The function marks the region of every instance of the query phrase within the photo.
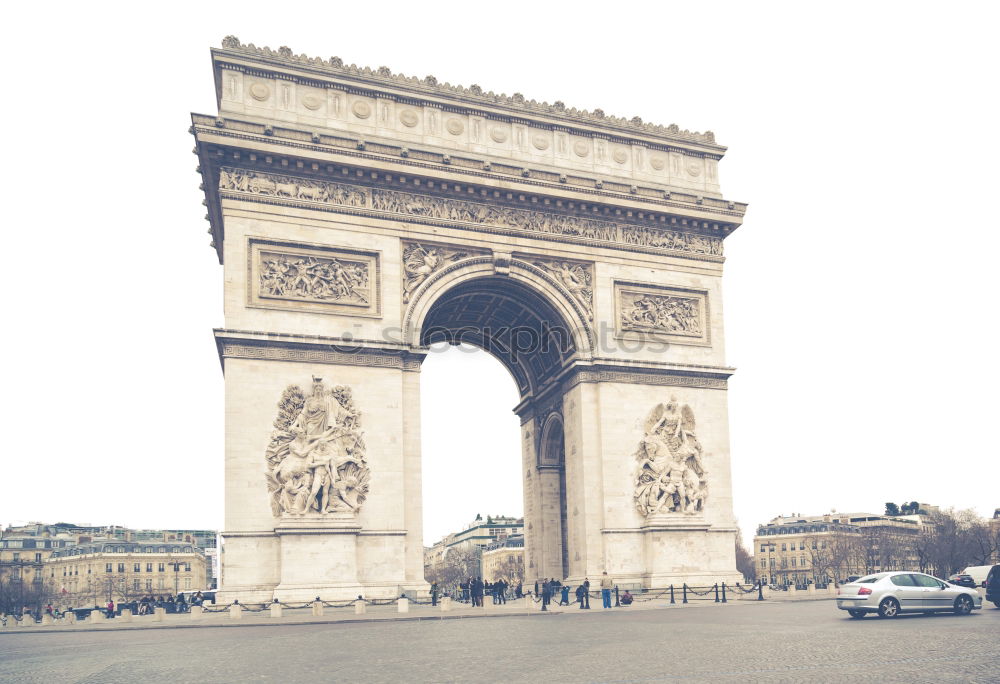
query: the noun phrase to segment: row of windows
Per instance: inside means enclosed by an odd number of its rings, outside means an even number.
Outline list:
[[[190,553],[194,551],[191,546],[183,546],[185,547],[173,546],[169,547],[165,546],[154,547],[152,546],[127,548],[122,546],[117,547],[100,545],[101,546],[74,547],[55,554],[57,556],[80,555],[94,553],[166,553],[170,552],[177,553],[183,552]]]
[[[181,563],[171,563],[169,564],[161,562],[157,564],[157,572],[164,572],[167,564],[175,571],[179,571]],[[126,563],[117,563],[117,573],[125,573]],[[133,572],[141,572],[141,563],[133,563]],[[106,563],[106,572],[110,573],[113,572],[114,563]],[[183,563],[185,573],[191,571],[191,563]],[[146,563],[146,572],[153,572],[153,563]]]
[[[811,548],[815,549],[819,548],[823,549],[827,548],[827,544],[825,540],[820,541],[817,546],[817,540],[811,540]],[[781,551],[791,550],[792,551],[796,550],[796,545],[795,541],[790,543],[781,543]],[[806,550],[805,540],[798,542],[798,550]],[[761,552],[767,552],[769,548],[769,544],[761,544],[760,549]]]
[[[807,561],[805,556],[801,556],[797,559],[793,556],[790,560],[792,568],[797,567],[797,560],[799,567],[807,567]],[[771,569],[773,570],[776,565],[776,558],[771,558],[769,559],[761,559],[760,564],[761,568],[768,568],[768,560]],[[783,558],[780,561],[781,568],[788,568],[788,563],[787,559]]]
[[[15,562],[22,561],[20,552],[14,552],[12,560]],[[34,562],[42,562],[42,555],[39,551],[34,554]]]
[[[63,576],[72,576],[79,575],[79,566],[63,566]],[[167,568],[174,569],[174,563],[165,563],[161,562],[157,564],[157,572],[165,572]],[[176,571],[180,572],[180,566],[183,565],[183,572],[191,572],[191,563],[187,562],[181,563],[178,561]],[[132,571],[138,573],[142,571],[142,563],[132,563]],[[127,563],[117,563],[117,572],[122,573],[126,571]],[[110,573],[114,571],[115,563],[106,563],[106,572]],[[153,563],[145,563],[145,572],[153,572]],[[89,565],[86,573],[91,574]],[[50,575],[54,577],[54,569]]]

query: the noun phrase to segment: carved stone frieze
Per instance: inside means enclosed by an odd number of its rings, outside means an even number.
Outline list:
[[[351,207],[367,207],[369,189],[340,183],[313,180],[290,176],[241,170],[223,166],[219,172],[219,189],[269,197],[328,203]]]
[[[615,292],[617,311],[617,324],[620,336],[660,338],[680,343],[695,344],[709,344],[708,298],[707,291],[633,283],[615,283]]]
[[[248,303],[252,306],[359,315],[378,315],[378,253],[349,249],[251,238],[249,242],[248,287]]]
[[[561,260],[547,260],[530,257],[520,256],[525,260],[549,274],[563,287],[567,290],[585,311],[589,320],[593,320],[593,303],[594,271],[593,264]]]
[[[266,479],[272,514],[276,517],[300,516],[310,514],[322,515],[341,512],[357,513],[369,492],[370,471],[366,462],[360,412],[355,408],[350,387],[339,385],[328,391],[320,378],[313,378],[312,392],[308,398],[298,385],[289,385],[282,394],[271,437],[265,453],[267,468]]]
[[[707,473],[702,462],[702,448],[695,434],[696,427],[694,413],[688,404],[681,405],[675,397],[665,403],[658,404],[647,417],[643,436],[635,453],[639,465],[636,480],[634,498],[637,510],[645,516],[667,513],[697,514],[703,511],[708,494]]]
[[[408,192],[356,186],[253,171],[243,171],[225,167],[220,170],[219,190],[253,196],[309,202],[376,211],[418,219],[422,218],[500,228],[506,232],[533,233],[537,235],[566,236],[588,242],[604,242],[627,246],[644,247],[715,256],[722,256],[722,238],[649,226],[632,225],[597,219],[530,210]]]

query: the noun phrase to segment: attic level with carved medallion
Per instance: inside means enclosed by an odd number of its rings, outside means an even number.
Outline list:
[[[511,96],[489,92],[476,85],[467,88],[439,82],[435,77],[416,78],[394,73],[386,67],[375,69],[346,65],[338,57],[325,60],[294,54],[287,48],[272,50],[245,44],[230,36],[212,54],[219,112],[223,116],[319,131],[336,131],[369,140],[427,148],[459,158],[470,155],[524,169],[546,169],[555,173],[594,175],[617,179],[625,185],[683,188],[701,195],[720,197],[718,165],[726,150],[710,131],[702,133],[644,122],[640,117],[625,118],[568,107],[561,102],[537,102],[517,93]]]

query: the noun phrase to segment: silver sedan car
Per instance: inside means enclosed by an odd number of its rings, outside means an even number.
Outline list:
[[[960,615],[969,615],[973,610],[982,608],[982,598],[976,590],[957,586],[923,573],[911,572],[883,572],[863,577],[841,586],[836,601],[839,609],[848,611],[852,618],[862,618],[869,613],[875,613],[884,618],[894,617],[903,612],[916,612],[929,613],[939,611],[950,611]]]

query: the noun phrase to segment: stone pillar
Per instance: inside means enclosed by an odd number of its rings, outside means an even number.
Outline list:
[[[133,617],[131,610],[127,608],[122,608],[119,618],[122,622],[131,622]]]
[[[452,601],[451,597],[444,597],[439,600],[440,612],[450,612],[452,609]]]
[[[201,619],[205,609],[201,606],[192,606],[190,610],[190,615],[192,620],[196,621]]]
[[[42,615],[41,622],[42,626],[52,626],[54,623],[52,616],[47,613]]]
[[[94,610],[90,612],[88,620],[89,623],[96,624],[103,623],[107,620],[104,610]]]
[[[312,602],[311,607],[311,612],[312,616],[319,617],[324,615],[324,606],[321,600],[317,596],[317,599]]]
[[[72,611],[66,611],[63,615],[63,620],[64,624],[69,625],[76,625],[76,614]]]
[[[275,618],[281,618],[283,614],[283,607],[280,603],[272,602],[270,606],[270,617]]]
[[[242,607],[239,603],[235,603],[229,607],[229,615],[230,619],[237,620],[242,619]]]
[[[815,595],[816,593],[816,589],[814,584],[809,584],[807,588],[807,593],[810,595]]]
[[[165,621],[166,609],[162,607],[157,607],[154,610],[153,620],[157,622],[161,622]]]
[[[399,613],[409,613],[409,600],[405,597],[400,597],[397,602],[397,609]]]
[[[534,602],[533,598],[529,595],[526,595],[522,598],[524,610],[531,611],[534,609]]]
[[[354,613],[357,615],[361,615],[366,613],[367,607],[367,603],[364,599],[360,598],[354,601]]]

